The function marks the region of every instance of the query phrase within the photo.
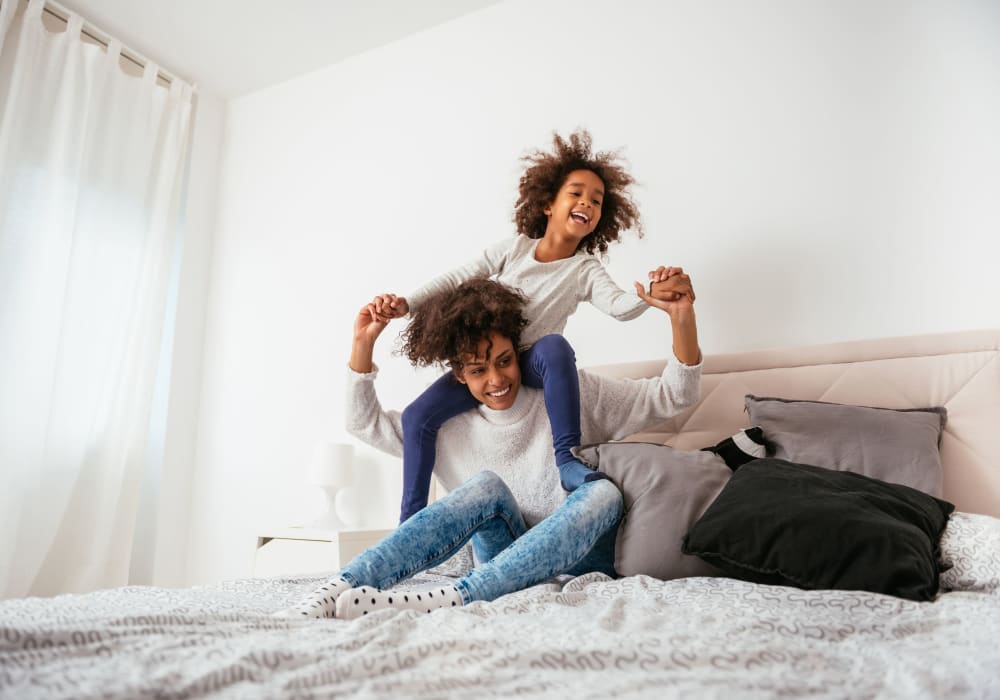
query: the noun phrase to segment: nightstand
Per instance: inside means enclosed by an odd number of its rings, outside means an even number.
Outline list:
[[[301,527],[292,527],[268,531],[258,536],[252,575],[259,577],[330,572],[338,569],[364,550],[380,541],[394,530],[326,530]]]

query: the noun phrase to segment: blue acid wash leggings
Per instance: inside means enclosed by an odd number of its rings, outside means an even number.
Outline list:
[[[489,470],[478,474],[441,499],[434,502],[406,521],[379,543],[363,552],[341,569],[340,575],[354,587],[367,586],[385,589],[415,574],[444,562],[471,539],[478,566],[454,584],[466,604],[479,599],[487,601],[534,585],[559,574],[581,575],[596,570],[614,577],[614,547],[618,524],[623,512],[623,498],[617,487],[608,480],[588,481],[567,496],[566,501],[548,517],[529,529],[510,490],[500,477]]]
[[[400,522],[404,521],[427,505],[430,481],[435,461],[437,433],[445,421],[479,405],[467,387],[449,372],[437,380],[402,412],[403,444],[403,491],[401,505]],[[563,336],[553,334],[542,337],[528,349],[519,354],[522,385],[542,389],[552,431],[557,466],[573,459],[571,449],[581,443],[580,394],[575,353]]]

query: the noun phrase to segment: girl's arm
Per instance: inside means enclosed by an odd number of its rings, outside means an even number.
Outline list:
[[[584,267],[582,283],[583,287],[583,299],[588,301],[602,312],[620,321],[632,320],[647,310],[649,306],[647,302],[624,290],[615,283],[604,267],[598,260],[594,259]]]
[[[416,309],[428,297],[442,291],[452,290],[465,281],[474,277],[491,276],[499,273],[503,268],[507,260],[516,238],[512,237],[498,242],[488,247],[477,257],[468,263],[436,277],[413,292],[406,299],[409,309]]]

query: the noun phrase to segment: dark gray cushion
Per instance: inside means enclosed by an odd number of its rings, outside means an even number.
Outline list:
[[[615,569],[622,576],[643,574],[666,580],[694,576],[717,576],[719,571],[697,557],[681,553],[682,540],[689,528],[709,506],[734,473],[719,455],[709,451],[683,451],[659,444],[627,443],[604,443],[574,448],[574,454],[582,461],[603,472],[622,490],[624,498],[624,515],[616,539]]]
[[[830,469],[851,471],[892,483],[902,484],[936,497],[942,496],[943,469],[938,446],[947,413],[944,407],[916,409],[892,409],[746,395],[745,404],[751,424],[762,427],[770,456],[797,463],[814,465]]]

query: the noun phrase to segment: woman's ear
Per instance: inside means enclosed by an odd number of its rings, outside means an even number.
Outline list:
[[[452,368],[452,372],[454,377],[458,382],[463,384],[467,384],[463,377],[458,369]]]

